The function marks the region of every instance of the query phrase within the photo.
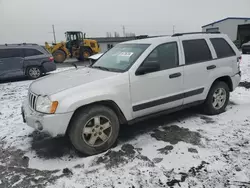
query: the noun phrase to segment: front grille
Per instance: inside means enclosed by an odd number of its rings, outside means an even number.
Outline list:
[[[29,93],[28,95],[29,99],[29,104],[31,108],[35,110],[37,100],[38,96],[30,92]]]

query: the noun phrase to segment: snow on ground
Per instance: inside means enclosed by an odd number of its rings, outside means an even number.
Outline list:
[[[231,95],[230,103],[225,113],[215,116],[204,116],[195,108],[186,110],[126,127],[122,127],[117,146],[105,153],[89,157],[83,156],[75,151],[70,144],[67,138],[51,138],[44,134],[34,131],[23,123],[20,113],[21,102],[27,96],[27,90],[31,81],[23,81],[0,84],[0,187],[46,187],[55,188],[110,187],[128,188],[149,187],[250,187],[250,91],[249,87],[250,77],[250,56],[243,56],[241,65],[242,73],[242,84]],[[67,69],[58,69],[55,73]]]

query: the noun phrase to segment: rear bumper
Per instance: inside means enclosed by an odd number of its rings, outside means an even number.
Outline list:
[[[232,82],[233,90],[238,86],[241,80],[241,72],[238,72],[237,74],[231,77]]]
[[[44,73],[50,72],[56,70],[56,68],[57,68],[55,63],[53,62],[46,62],[42,64],[44,71]]]
[[[61,114],[45,114],[37,112],[30,108],[30,107],[27,100],[23,103],[21,111],[22,110],[23,121],[29,126],[41,132],[45,132],[51,135],[52,137],[61,136],[65,135],[68,125],[73,114],[73,112]]]

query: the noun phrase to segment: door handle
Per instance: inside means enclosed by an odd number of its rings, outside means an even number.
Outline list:
[[[176,73],[169,75],[169,77],[170,79],[180,77],[181,75],[181,73],[179,72],[177,73]]]
[[[209,65],[211,66],[207,66],[207,70],[211,70],[216,68],[216,66],[214,65]]]

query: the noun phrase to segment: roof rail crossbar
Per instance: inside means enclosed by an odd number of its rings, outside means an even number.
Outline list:
[[[195,32],[181,33],[177,33],[172,35],[172,37],[180,36],[184,35],[193,34],[220,34],[220,32],[218,31],[216,32]]]

